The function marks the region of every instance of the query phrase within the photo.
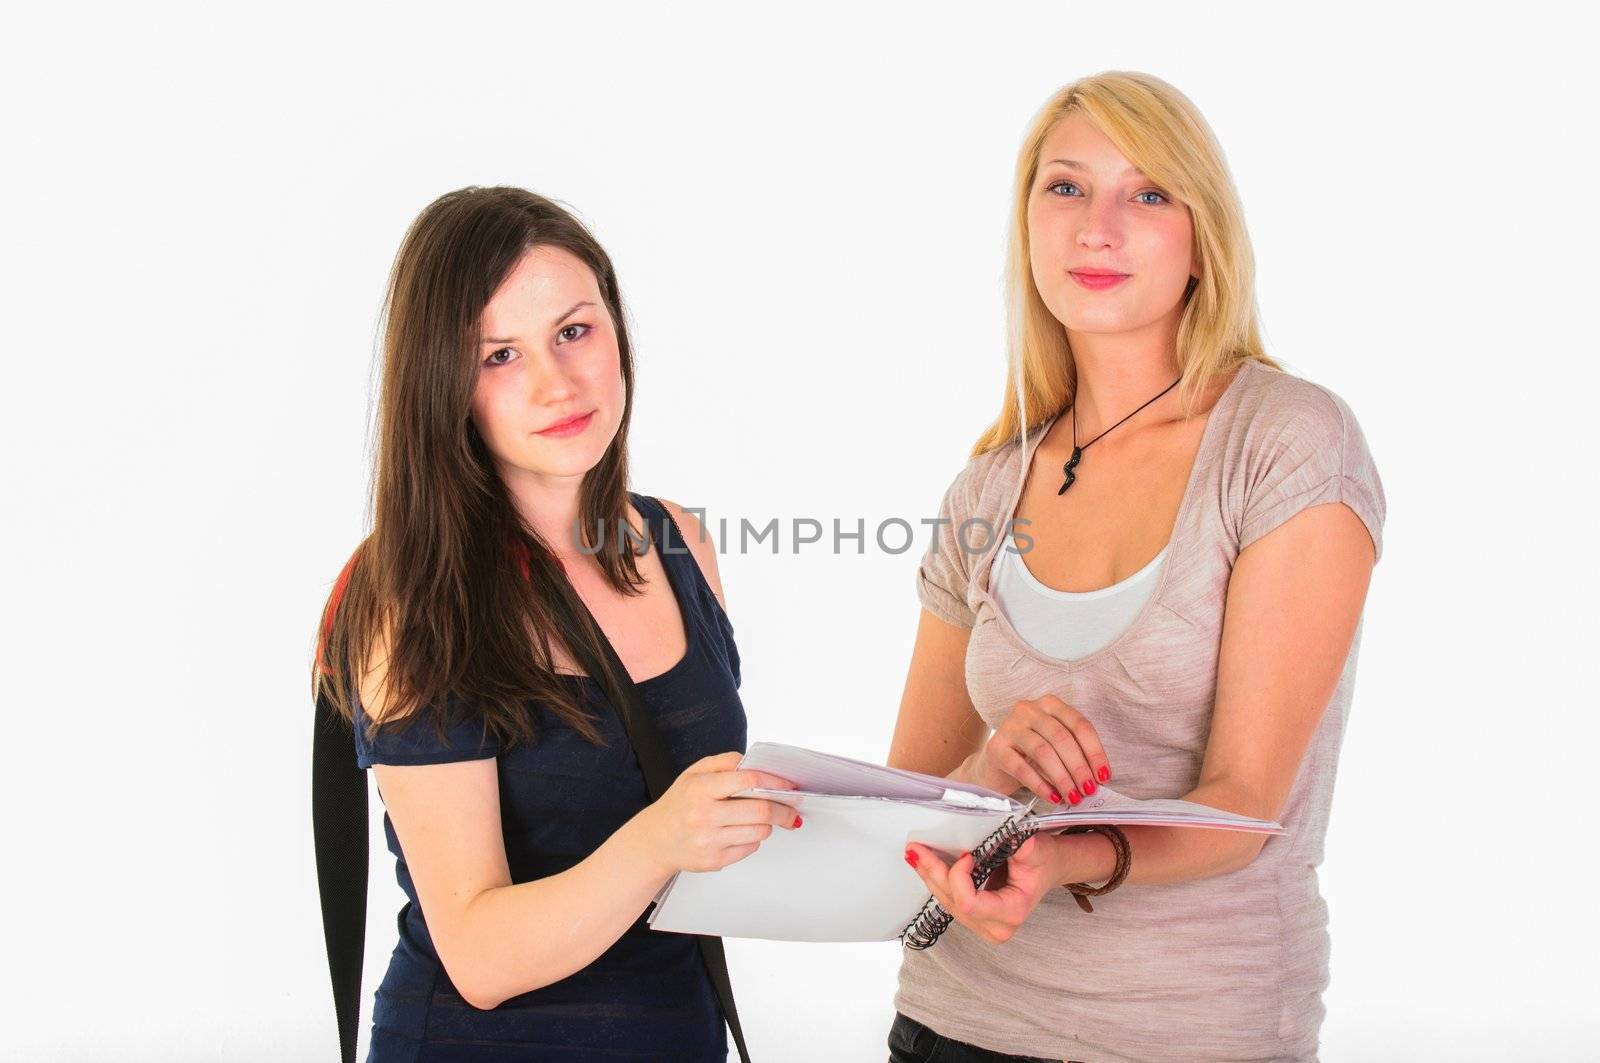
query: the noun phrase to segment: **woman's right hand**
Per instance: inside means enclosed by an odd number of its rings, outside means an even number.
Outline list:
[[[1018,703],[971,761],[970,774],[973,782],[1006,795],[1022,786],[1055,803],[1079,804],[1083,796],[1094,794],[1098,782],[1109,782],[1111,768],[1094,727],[1082,713],[1052,694]]]
[[[755,798],[735,798],[730,795],[749,788],[794,789],[793,784],[777,776],[754,770],[736,770],[743,755],[735,751],[704,758],[686,769],[663,795],[634,818],[648,859],[660,871],[668,875],[681,871],[714,871],[752,855],[776,825],[785,829],[797,829],[802,821],[794,810],[778,802]]]

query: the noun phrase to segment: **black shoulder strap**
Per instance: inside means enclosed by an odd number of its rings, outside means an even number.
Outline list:
[[[353,731],[321,692],[315,700],[312,778],[312,804],[315,854],[324,934],[335,1005],[342,1063],[354,1063],[361,991],[368,876],[368,794],[365,774],[357,764]]]
[[[572,649],[587,673],[611,692],[644,777],[652,800],[658,800],[673,783],[678,774],[664,741],[629,674],[602,630],[580,598],[574,592],[571,596],[592,627],[609,668],[601,668],[582,636],[573,639]],[[702,955],[742,1063],[751,1063],[736,1008],[721,937],[697,935]],[[568,630],[581,631],[563,594],[552,595],[552,603],[569,623]],[[608,673],[616,682],[607,682]]]

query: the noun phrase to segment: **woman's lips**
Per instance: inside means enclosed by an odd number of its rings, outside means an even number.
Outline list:
[[[536,433],[550,438],[562,438],[575,435],[583,431],[587,426],[592,418],[594,410],[584,415],[556,425]]]
[[[1129,275],[1117,273],[1110,274],[1102,273],[1087,273],[1075,271],[1068,271],[1074,280],[1081,286],[1087,289],[1097,291],[1109,289],[1127,279]]]

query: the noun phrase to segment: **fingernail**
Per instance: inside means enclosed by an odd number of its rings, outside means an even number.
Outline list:
[[[793,827],[794,829],[798,829],[802,826],[803,822],[803,818],[797,815],[794,822]]]
[[[1071,805],[1076,805],[1082,800],[1076,789],[1069,791],[1068,798]]]
[[[1059,805],[1063,801],[1058,791],[1052,790],[1049,795],[1049,799],[1055,804]]]
[[[905,853],[905,860],[914,870],[918,865],[918,856],[916,852],[908,849]]]
[[[1095,782],[1092,779],[1084,781],[1082,785],[1082,790],[1085,795],[1091,795],[1096,792],[1097,786]]]
[[[1110,771],[1108,765],[1102,765],[1099,769],[1097,774],[1100,782],[1108,782],[1110,777]]]

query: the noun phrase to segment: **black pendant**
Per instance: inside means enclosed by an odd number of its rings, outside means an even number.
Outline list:
[[[1073,470],[1080,460],[1083,448],[1075,446],[1071,457],[1065,464],[1063,468],[1065,478],[1061,487],[1058,491],[1058,496],[1064,493],[1075,481],[1076,477]]]

